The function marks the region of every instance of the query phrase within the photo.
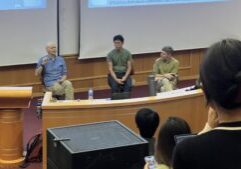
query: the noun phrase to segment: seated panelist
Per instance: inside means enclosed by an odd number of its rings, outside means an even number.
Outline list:
[[[65,80],[67,79],[67,70],[65,62],[63,57],[59,56],[56,55],[56,52],[57,48],[55,43],[51,42],[49,42],[46,47],[47,55],[40,58],[37,64],[36,70],[35,71],[35,75],[37,76],[41,76],[43,83],[44,86],[47,91],[51,91],[54,95],[58,96],[65,95],[65,99],[68,100],[73,100],[74,98],[74,91],[72,85],[72,84],[69,80]]]
[[[173,48],[169,46],[164,46],[166,47],[163,47],[159,57],[155,62],[153,66],[153,72],[155,75],[155,79],[157,82],[157,88],[158,92],[164,92],[174,90],[176,87],[177,82],[178,78],[178,75],[179,61],[172,57],[174,52]]]
[[[111,92],[114,93],[130,92],[132,87],[132,80],[130,75],[132,68],[132,56],[130,52],[127,49],[123,48],[124,40],[123,36],[122,35],[118,35],[114,36],[113,41],[115,48],[107,54],[107,60],[109,73],[108,76],[108,83],[111,89]]]

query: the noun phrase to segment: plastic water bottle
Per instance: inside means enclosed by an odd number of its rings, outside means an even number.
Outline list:
[[[89,88],[88,93],[88,100],[93,100],[94,98],[94,93],[92,88]]]
[[[145,161],[148,165],[148,169],[156,169],[157,168],[157,164],[155,160],[155,157],[153,156],[146,156],[144,159]]]

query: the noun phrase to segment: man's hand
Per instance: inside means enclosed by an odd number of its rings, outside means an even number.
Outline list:
[[[127,80],[127,77],[125,76],[123,76],[121,80],[123,83]]]
[[[45,65],[48,63],[48,57],[44,57],[42,60],[42,61],[40,65],[36,70],[35,68],[35,76],[40,76],[42,73],[44,66]]]
[[[170,73],[164,75],[168,80],[172,80],[175,76],[174,74]]]
[[[46,65],[48,62],[48,58],[46,57],[44,57],[42,61],[41,65]]]
[[[57,82],[60,84],[64,83],[63,82],[62,78],[61,80],[60,78]]]
[[[67,78],[66,74],[65,76],[64,74],[57,82],[60,84],[62,84]]]
[[[119,84],[123,85],[124,84],[122,80],[123,79],[117,79],[119,78],[115,79],[115,81]]]
[[[155,77],[155,81],[158,81],[166,77],[162,76],[164,75],[157,74]]]

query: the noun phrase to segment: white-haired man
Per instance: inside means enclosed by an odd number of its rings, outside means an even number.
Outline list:
[[[67,79],[67,68],[63,57],[59,56],[56,55],[57,48],[55,43],[51,42],[49,42],[46,46],[47,55],[40,58],[37,64],[36,70],[35,71],[35,75],[37,76],[41,76],[43,81],[43,83],[47,91],[52,91],[53,95],[65,95],[65,99],[68,100],[73,100],[74,98],[74,91],[72,85],[72,84],[69,80],[65,80]]]

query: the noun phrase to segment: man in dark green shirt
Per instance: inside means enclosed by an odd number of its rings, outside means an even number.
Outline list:
[[[131,91],[132,84],[132,80],[130,76],[130,74],[132,67],[132,57],[131,53],[127,50],[123,48],[124,40],[123,36],[121,35],[118,35],[114,36],[113,41],[115,47],[112,51],[108,53],[107,58],[109,73],[108,78],[108,82],[111,88],[112,92],[112,93],[129,92]]]
[[[160,54],[160,58],[158,58],[155,62],[153,66],[153,71],[156,77],[157,85],[157,89],[161,92],[169,91],[175,89],[177,81],[179,64],[179,61],[172,57],[174,51],[172,47],[166,46],[167,47],[163,47],[161,52]]]

